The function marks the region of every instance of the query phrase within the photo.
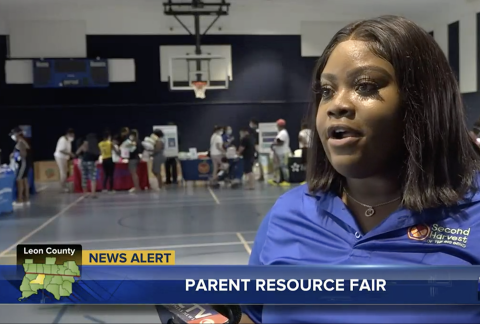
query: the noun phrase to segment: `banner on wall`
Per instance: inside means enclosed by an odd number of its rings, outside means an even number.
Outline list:
[[[164,144],[165,146],[164,153],[166,157],[177,157],[179,152],[178,141],[178,135],[177,126],[175,125],[161,125],[157,126],[153,126],[154,131],[158,129],[162,130],[164,134]]]
[[[259,131],[259,149],[260,153],[270,153],[271,151],[271,146],[273,143],[278,133],[277,124],[274,122],[270,123],[259,123],[258,129]]]

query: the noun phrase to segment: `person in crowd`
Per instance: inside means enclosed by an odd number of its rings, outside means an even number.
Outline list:
[[[120,150],[121,138],[120,134],[117,134],[113,136],[111,140],[112,142],[112,161],[115,163],[121,162],[121,152]]]
[[[259,136],[258,123],[257,119],[253,118],[251,118],[249,123],[250,131],[250,135],[254,138],[255,142],[255,162],[258,163],[259,167],[260,176],[258,180],[259,181],[264,181],[265,177],[264,176],[264,172],[263,167],[261,164],[260,154],[259,147]]]
[[[127,127],[122,127],[120,131],[119,141],[120,145],[120,155],[122,159],[130,159],[131,147],[127,147],[128,140],[131,133],[130,129]]]
[[[114,144],[112,140],[110,132],[106,131],[104,134],[103,139],[98,145],[100,150],[100,152],[102,159],[102,164],[104,176],[103,181],[103,189],[106,193],[108,190],[108,183],[110,188],[110,192],[114,192],[114,181],[115,163],[113,160],[113,153],[119,154],[118,149]]]
[[[30,205],[30,191],[28,179],[28,174],[32,165],[31,157],[29,153],[30,149],[29,145],[24,137],[23,132],[18,126],[11,131],[10,135],[13,141],[16,143],[13,151],[12,156],[16,164],[16,175],[17,197],[16,201],[13,204],[14,207],[18,207],[26,205]]]
[[[163,130],[157,129],[153,132],[157,137],[153,150],[152,155],[152,172],[157,179],[158,183],[158,188],[159,190],[163,188],[163,181],[161,171],[161,166],[165,163],[166,159],[164,152],[165,145],[164,140],[164,135]]]
[[[90,181],[90,189],[92,198],[97,198],[96,192],[97,188],[97,166],[96,164],[99,158],[100,154],[99,145],[97,135],[93,133],[89,133],[80,147],[78,148],[76,153],[77,155],[82,154],[81,168],[82,178],[82,188],[85,195],[88,191],[88,181]]]
[[[299,133],[298,139],[299,143],[299,147],[302,151],[302,155],[301,159],[303,167],[306,167],[307,162],[307,158],[308,148],[309,148],[311,144],[311,140],[312,132],[307,123],[302,123],[301,130]],[[305,182],[300,183],[305,185]]]
[[[218,173],[221,167],[222,163],[222,158],[226,152],[223,145],[223,141],[222,137],[224,128],[220,126],[216,126],[212,135],[210,139],[210,148],[209,152],[212,163],[212,179],[211,184],[214,186],[218,185]]]
[[[75,138],[74,130],[70,128],[65,134],[65,135],[61,136],[57,142],[56,149],[54,154],[55,160],[59,169],[60,180],[60,184],[61,188],[65,193],[69,191],[66,185],[66,182],[68,174],[68,161],[76,156],[72,152],[72,143]]]
[[[141,190],[139,180],[138,173],[137,168],[138,170],[138,165],[140,161],[140,150],[139,135],[137,130],[133,129],[130,133],[127,139],[122,143],[121,148],[128,151],[129,155],[128,166],[130,174],[131,174],[134,187],[129,190],[130,194]]]
[[[244,165],[243,172],[246,178],[246,184],[245,189],[250,190],[255,189],[255,177],[253,172],[253,168],[255,157],[255,139],[250,134],[250,128],[245,128],[240,131],[240,143],[238,151],[238,155],[243,157],[243,163]]]
[[[178,178],[177,161],[178,157],[176,156],[171,156],[166,158],[165,166],[166,184],[168,185],[173,184],[177,184]],[[180,147],[180,133],[177,127],[177,141],[178,139],[177,147]],[[169,122],[168,125],[176,125],[172,122]]]
[[[284,119],[280,119],[276,121],[278,133],[273,144],[272,143],[272,148],[274,155],[274,163],[278,171],[279,176],[279,180],[270,180],[269,183],[273,185],[288,186],[290,185],[289,181],[288,158],[290,154],[290,140],[289,135],[286,129],[286,123]]]
[[[129,136],[131,132],[129,128],[130,127],[122,127],[120,130],[120,139],[122,142],[128,139]]]
[[[141,143],[143,151],[142,152],[142,160],[146,161],[150,161],[150,157],[151,158],[154,151],[156,142],[158,141],[158,137],[155,133],[155,131],[150,134],[150,135],[145,137]]]
[[[80,136],[76,136],[75,139],[75,145],[72,144],[72,152],[77,152],[78,150],[83,144],[85,140],[85,137]],[[81,160],[83,155],[83,154],[82,150],[79,154],[74,154],[74,157],[78,159],[79,167],[80,167]]]
[[[307,150],[311,144],[311,139],[312,133],[307,123],[302,123],[301,130],[299,133],[298,139],[299,143],[299,146],[302,151],[302,159],[306,164]]]
[[[274,265],[346,265],[463,266],[480,264],[478,243],[480,236],[480,149],[470,140],[465,120],[465,111],[456,78],[441,48],[428,33],[411,21],[398,16],[384,16],[350,24],[336,33],[317,62],[314,81],[316,88],[310,121],[315,127],[308,158],[308,185],[300,186],[284,194],[264,218],[257,233],[249,264],[253,266]],[[245,306],[242,323],[466,323],[480,323],[479,307],[461,306],[391,306],[388,311],[379,307],[349,307],[347,311],[333,307],[310,306],[281,306]],[[428,240],[436,228],[460,232],[469,230],[468,244],[463,246],[447,241]]]
[[[225,150],[232,146],[233,144],[234,139],[233,132],[231,126],[225,126],[223,130],[224,130],[223,134],[222,135],[223,145]]]

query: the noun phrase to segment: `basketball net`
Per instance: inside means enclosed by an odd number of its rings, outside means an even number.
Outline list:
[[[201,99],[205,99],[205,94],[207,83],[208,82],[200,81],[196,81],[192,82],[193,89],[197,98]]]

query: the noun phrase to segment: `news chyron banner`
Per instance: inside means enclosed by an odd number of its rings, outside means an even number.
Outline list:
[[[18,245],[16,264],[0,265],[0,303],[9,304],[87,304],[174,305],[207,304],[218,305],[243,304],[298,305],[337,305],[360,304],[383,305],[480,305],[480,266],[375,266],[371,265],[329,266],[185,266],[175,265],[176,257],[175,251],[117,251],[83,250],[81,245]]]

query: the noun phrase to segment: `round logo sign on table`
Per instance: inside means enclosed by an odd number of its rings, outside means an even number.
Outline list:
[[[200,164],[199,162],[198,168],[198,172],[202,174],[206,174],[209,173],[210,169],[210,165],[206,162],[201,162]]]

